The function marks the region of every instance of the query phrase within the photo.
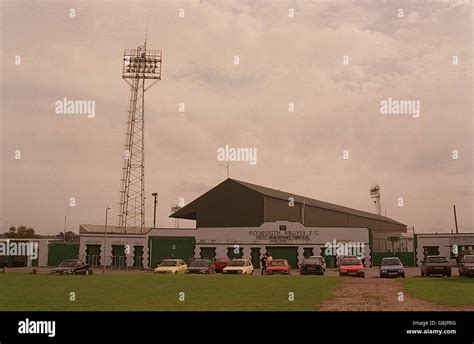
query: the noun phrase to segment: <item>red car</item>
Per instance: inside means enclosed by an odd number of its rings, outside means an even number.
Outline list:
[[[226,257],[222,258],[217,258],[214,263],[215,269],[216,274],[218,272],[222,273],[223,269],[227,266],[230,261],[230,259]]]
[[[267,267],[266,271],[267,275],[280,274],[290,275],[291,273],[291,268],[286,259],[273,259]]]
[[[339,275],[342,276],[356,276],[360,277],[365,278],[365,271],[364,266],[360,259],[358,258],[344,258],[340,261],[339,268]]]

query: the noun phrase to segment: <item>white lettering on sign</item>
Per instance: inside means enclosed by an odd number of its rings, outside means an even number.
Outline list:
[[[312,230],[287,230],[279,231],[281,230],[259,231],[253,231],[249,231],[249,235],[255,237],[255,240],[259,240],[274,243],[290,243],[296,241],[310,241],[316,236],[318,236],[319,232]]]

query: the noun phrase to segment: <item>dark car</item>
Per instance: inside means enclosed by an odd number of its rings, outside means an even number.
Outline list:
[[[447,277],[451,277],[451,265],[447,257],[443,256],[426,256],[422,263],[421,270],[421,276],[440,275],[446,275]]]
[[[187,269],[186,273],[205,274],[211,274],[215,273],[215,268],[214,263],[212,260],[208,259],[194,259],[191,264]]]
[[[474,255],[464,255],[460,262],[459,267],[459,275],[465,277],[474,276]]]
[[[214,264],[215,268],[215,272],[223,272],[223,269],[227,266],[230,261],[230,259],[226,257],[222,258],[218,258],[216,259]]]
[[[403,265],[401,261],[398,257],[386,257],[382,259],[380,269],[380,276],[381,278],[388,277],[397,277],[401,276],[401,277],[405,278],[405,271]]]
[[[82,260],[74,259],[69,259],[62,262],[55,268],[51,271],[51,274],[66,274],[75,275],[82,274],[86,275],[89,274],[89,265],[84,263]]]
[[[324,268],[320,259],[316,258],[312,258],[308,259],[304,259],[303,262],[300,267],[300,275],[308,275],[313,274],[320,275],[324,275]]]

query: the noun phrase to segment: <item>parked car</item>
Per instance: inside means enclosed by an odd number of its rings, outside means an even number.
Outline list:
[[[464,255],[460,262],[459,269],[459,275],[465,277],[474,276],[474,255]]]
[[[311,256],[310,259],[316,258],[314,259],[320,259],[322,264],[323,270],[326,271],[326,262],[324,257],[320,256]]]
[[[309,259],[304,259],[300,267],[300,275],[309,275],[311,274],[324,275],[324,269],[321,260],[318,258],[307,258]]]
[[[341,261],[346,258],[358,258],[358,257],[354,255],[350,256],[346,256],[340,255],[342,256],[336,256],[336,267],[339,268]]]
[[[421,276],[440,275],[446,275],[447,277],[451,277],[451,266],[450,262],[447,257],[443,256],[426,256],[422,262],[421,271]]]
[[[75,259],[69,259],[62,261],[58,266],[52,269],[51,274],[68,274],[73,275],[82,274],[86,275],[89,274],[89,265],[85,263],[81,260]]]
[[[165,259],[164,261],[160,263],[156,269],[154,269],[154,273],[163,274],[172,274],[185,273],[187,269],[187,265],[184,260],[180,259]]]
[[[232,259],[223,270],[222,272],[225,274],[239,274],[252,275],[254,270],[254,268],[250,260],[246,259]]]
[[[356,276],[360,277],[365,278],[365,270],[364,266],[362,262],[359,258],[355,257],[351,258],[345,258],[341,259],[339,266],[339,275],[342,276]]]
[[[227,266],[230,261],[230,259],[226,257],[222,257],[224,258],[218,258],[216,259],[214,264],[215,266],[215,272],[223,272],[223,269]]]
[[[215,268],[214,263],[212,260],[208,259],[194,259],[190,266],[188,267],[186,272],[188,273],[207,274],[211,274],[215,273]]]
[[[381,278],[388,277],[397,277],[401,276],[401,277],[405,278],[405,270],[401,261],[398,257],[386,257],[382,259],[379,273]]]
[[[470,250],[466,249],[464,250],[458,254],[456,258],[456,262],[459,268],[461,262],[464,257],[465,256],[470,255],[474,255],[474,250]]]
[[[266,271],[267,275],[280,274],[290,275],[291,273],[291,268],[287,260],[285,259],[273,259],[267,267]]]

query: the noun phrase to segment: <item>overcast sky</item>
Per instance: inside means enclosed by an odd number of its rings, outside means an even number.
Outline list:
[[[59,233],[63,228],[64,215],[68,218],[67,229],[78,232],[78,224],[103,224],[106,205],[113,207],[110,223],[116,225],[129,88],[121,78],[123,49],[142,45],[148,21],[148,48],[163,50],[162,80],[146,93],[146,225],[153,224],[153,192],[159,192],[158,226],[172,227],[175,221],[167,217],[181,196],[188,203],[226,178],[226,169],[217,160],[217,149],[224,146],[257,148],[257,164],[231,162],[229,177],[367,211],[375,211],[368,190],[373,183],[381,185],[383,213],[422,232],[450,232],[454,227],[452,204],[456,204],[460,231],[473,232],[472,77],[472,22],[470,5],[415,2],[376,1],[364,3],[301,1],[157,1],[151,2],[87,1],[18,2],[1,0],[2,73],[1,78],[2,141],[1,182],[1,232],[13,225],[33,226],[39,234]],[[380,114],[380,102],[387,99],[420,101],[421,111],[418,119],[409,114]],[[95,116],[56,114],[55,102],[62,99],[95,101]],[[69,207],[70,196],[76,199],[76,207]],[[179,103],[185,103],[185,112],[179,112]],[[294,112],[289,112],[289,103],[294,103]],[[399,197],[403,197],[403,207],[398,206]],[[458,159],[453,159],[453,150],[458,151]]]

